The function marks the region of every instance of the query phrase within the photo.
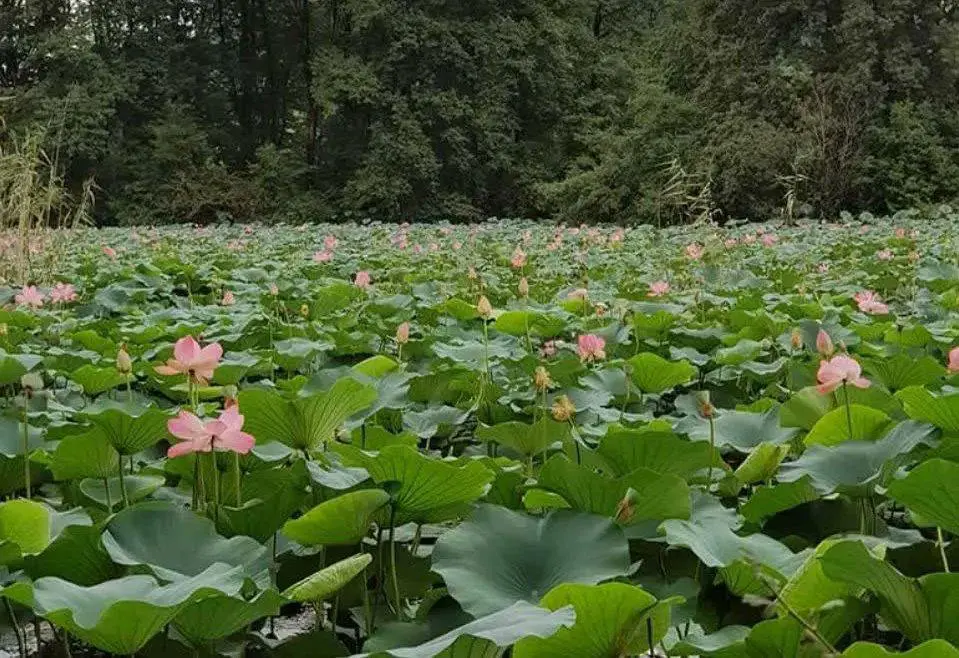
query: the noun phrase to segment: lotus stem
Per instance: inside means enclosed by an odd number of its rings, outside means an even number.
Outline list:
[[[21,658],[27,658],[28,654],[26,643],[26,638],[17,618],[12,604],[9,599],[4,598],[4,603],[9,617],[15,633],[19,652]]]
[[[759,577],[771,592],[775,601],[781,604],[788,614],[798,621],[812,638],[824,648],[829,655],[836,655],[839,653],[835,647],[807,620],[801,615],[784,599],[780,595],[773,584],[763,574],[759,574]]]
[[[391,506],[389,536],[390,558],[391,575],[395,601],[397,618],[401,621],[405,621],[405,617],[400,596],[397,574],[395,543],[394,536],[395,528],[396,505],[394,501]]]
[[[129,508],[129,503],[124,480],[123,463],[122,454],[118,462],[118,474],[120,491],[124,509]]]
[[[937,527],[937,542],[943,566],[945,573],[950,573],[950,569],[947,556],[945,550],[945,544],[943,534],[941,527]]]
[[[112,513],[113,509],[112,498],[110,491],[109,484],[109,480],[107,477],[103,477],[103,482],[105,489],[106,501],[109,513]]]
[[[366,636],[372,635],[373,630],[373,614],[369,596],[368,583],[367,567],[364,567],[363,574],[362,599],[366,629]],[[365,553],[362,540],[359,545],[359,553]]]
[[[713,462],[715,454],[715,421],[711,414],[708,419],[709,425],[710,457],[709,455],[710,461],[707,468],[707,484],[706,489],[707,493],[711,490],[713,479]]]
[[[844,380],[842,386],[846,411],[847,425],[849,437],[850,440],[854,440],[849,395],[847,384]]]
[[[216,453],[217,452],[213,451],[210,454],[211,459],[210,459],[213,469],[213,512],[214,522],[218,521],[218,517],[220,502],[220,485],[219,470]]]
[[[26,499],[32,498],[32,490],[31,475],[29,453],[29,427],[27,421],[27,399],[25,394],[24,397],[22,439],[22,443],[24,463],[24,477],[26,492]]]
[[[241,473],[240,454],[233,452],[233,470],[235,493],[235,506],[238,508],[242,506]]]

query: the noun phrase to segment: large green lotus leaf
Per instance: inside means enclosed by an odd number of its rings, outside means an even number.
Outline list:
[[[239,536],[227,539],[217,534],[212,521],[170,503],[157,501],[142,503],[119,512],[107,523],[103,536],[103,544],[113,560],[122,565],[145,565],[163,580],[176,581],[195,576],[217,563],[241,567],[245,574],[259,583],[268,583],[269,556],[266,547],[249,537]]]
[[[786,510],[820,498],[820,493],[812,483],[811,477],[804,476],[795,481],[779,483],[775,485],[757,487],[749,498],[740,508],[740,512],[747,521],[754,523],[760,523],[766,519]]]
[[[330,343],[313,341],[298,337],[274,342],[274,357],[278,366],[288,371],[295,370],[318,354],[334,347]]]
[[[339,380],[326,392],[294,400],[285,399],[278,394],[267,390],[251,389],[240,391],[239,404],[245,416],[245,429],[260,442],[278,441],[299,450],[314,450],[333,439],[335,431],[344,424],[349,417],[371,405],[377,396],[376,390],[351,378],[344,378]]]
[[[769,480],[775,472],[789,451],[790,446],[764,443],[751,452],[743,462],[736,468],[734,475],[740,484],[747,485]]]
[[[824,575],[836,583],[866,589],[878,595],[882,605],[880,613],[887,622],[915,643],[933,638],[933,617],[927,599],[918,582],[903,575],[889,564],[869,551],[861,541],[832,541],[827,544],[828,550],[821,552],[817,560]]]
[[[888,495],[920,515],[926,520],[947,530],[954,534],[959,534],[959,463],[936,458],[924,462],[912,470],[905,478],[893,481],[888,488]]]
[[[682,639],[669,648],[669,655],[676,656],[724,656],[745,655],[745,642],[750,633],[750,628],[742,626],[734,625],[722,627],[714,633],[708,635],[702,632],[691,632]],[[735,653],[730,649],[735,646]],[[723,653],[724,650],[731,650],[727,653]]]
[[[688,383],[696,374],[696,368],[685,361],[671,362],[653,353],[641,353],[628,360],[630,376],[638,388],[645,393],[657,394],[662,393],[678,385]]]
[[[353,371],[367,377],[374,378],[380,378],[395,370],[399,367],[399,363],[390,357],[383,355],[375,355],[356,364],[351,368]]]
[[[372,556],[368,553],[360,553],[330,565],[291,586],[282,593],[285,598],[302,603],[319,603],[327,599],[347,585],[354,578],[361,574],[373,560]]]
[[[18,499],[0,503],[0,564],[8,565],[19,561],[23,555],[40,553],[51,541],[51,511],[45,505],[25,499]]]
[[[348,445],[338,445],[337,449],[349,461],[366,469],[377,484],[394,483],[393,500],[396,507],[396,526],[411,522],[422,523],[436,523],[446,521],[468,513],[469,505],[483,496],[496,475],[479,461],[468,461],[462,466],[433,459],[408,446],[389,446],[374,456]]]
[[[938,381],[945,373],[945,369],[936,359],[927,355],[917,358],[901,353],[890,358],[878,359],[872,359],[865,361],[865,370],[878,381],[888,388],[894,391],[911,386],[927,386]]]
[[[778,407],[774,407],[760,413],[732,410],[723,410],[714,421],[715,431],[715,443],[717,447],[728,446],[740,452],[749,453],[764,444],[778,445],[788,443],[797,433],[796,428],[785,428],[780,425]],[[709,441],[709,422],[704,419],[689,417],[684,421],[683,428],[692,440]]]
[[[478,317],[478,313],[475,305],[457,297],[453,297],[436,306],[436,310],[443,314],[448,315],[460,321],[466,321],[474,319]]]
[[[755,359],[760,356],[765,348],[764,343],[749,339],[744,339],[739,341],[731,347],[721,348],[716,351],[714,358],[716,362],[722,365],[736,366]]]
[[[721,458],[706,442],[685,440],[673,432],[651,427],[636,429],[627,429],[612,427],[600,441],[598,452],[608,463],[614,474],[622,476],[641,468],[687,478],[710,465],[719,466]]]
[[[511,421],[491,426],[481,426],[476,431],[477,438],[486,441],[492,441],[509,448],[525,457],[544,453],[549,446],[556,442],[563,442],[568,439],[570,432],[568,423],[559,423],[547,417],[545,417],[531,425],[515,421]]]
[[[304,546],[329,545],[356,545],[367,535],[375,513],[389,503],[390,495],[381,489],[369,489],[345,493],[318,505],[299,518],[287,521],[283,527],[283,534]]]
[[[681,598],[660,601],[639,587],[623,583],[609,583],[598,585],[567,583],[554,588],[543,597],[541,605],[553,611],[572,605],[577,618],[572,628],[562,628],[548,638],[530,637],[516,643],[513,654],[515,658],[582,658],[586,656],[616,656],[637,655],[650,651],[648,627],[652,621],[652,641],[654,647],[664,637],[669,628],[671,604],[683,602]]]
[[[782,465],[777,477],[782,482],[795,482],[808,477],[813,487],[821,494],[826,495],[839,491],[866,495],[873,486],[892,474],[894,469],[889,467],[898,456],[907,454],[919,445],[933,445],[939,433],[932,425],[911,421],[905,421],[898,424],[884,437],[877,441],[847,441],[834,446],[811,445],[798,459]]]
[[[417,646],[379,650],[353,657],[363,658],[489,658],[501,655],[502,649],[510,646],[525,638],[532,637],[547,638],[562,628],[572,626],[575,620],[575,613],[569,605],[552,612],[524,601],[519,601],[505,609],[477,619]]]
[[[102,528],[90,525],[71,525],[64,528],[56,538],[37,555],[27,555],[24,560],[24,570],[33,580],[45,577],[57,577],[80,585],[91,586],[120,576],[121,568],[111,561],[101,542]]]
[[[820,558],[836,544],[836,540],[826,540],[809,553],[802,564],[781,587],[778,600],[785,603],[804,616],[814,615],[828,603],[857,595],[858,589],[845,581],[833,580],[825,572]],[[785,616],[785,605],[779,604],[780,613]]]
[[[302,658],[306,656],[313,656],[327,658],[340,658],[350,656],[351,652],[343,645],[331,631],[314,630],[277,640],[269,638],[262,634],[253,634],[252,638],[257,644],[260,649],[255,655],[271,658]]]
[[[479,505],[471,517],[456,528],[440,536],[432,554],[433,570],[444,578],[450,593],[468,613],[478,617],[506,608],[518,601],[538,602],[544,593],[560,583],[596,583],[626,574],[630,563],[627,541],[621,530],[608,519],[588,514],[559,510],[540,518],[490,505]]]
[[[231,635],[244,629],[258,619],[279,614],[280,607],[286,600],[273,588],[260,592],[256,597],[249,601],[239,596],[231,596],[220,594],[205,597],[184,607],[175,617],[173,624],[180,633],[194,644],[208,643]]]
[[[80,482],[80,491],[89,498],[103,506],[112,508],[122,501],[122,491],[119,476],[102,479],[87,478]],[[128,499],[131,503],[148,497],[166,483],[164,477],[155,475],[132,475],[124,474],[123,483]]]
[[[52,460],[51,469],[56,480],[64,480],[88,478],[106,478],[117,474],[120,455],[107,438],[104,432],[97,427],[84,434],[69,436],[59,442]]]
[[[538,473],[537,486],[560,495],[575,509],[603,516],[611,517],[616,514],[618,506],[630,488],[636,493],[636,499],[632,503],[629,524],[649,520],[661,520],[671,518],[690,518],[690,491],[685,481],[677,475],[659,473],[646,469],[639,469],[627,475],[614,479],[572,462],[563,455],[553,455]]]
[[[937,395],[920,386],[912,386],[899,391],[896,396],[902,403],[906,413],[912,419],[930,423],[950,433],[959,433],[959,394]]]
[[[227,357],[221,359],[215,370],[213,381],[218,385],[237,385],[247,374],[251,369],[261,363],[261,359],[253,354],[231,351]]]
[[[122,403],[101,398],[96,404],[86,407],[82,411],[82,415],[103,433],[104,438],[122,455],[132,455],[142,451],[168,436],[167,427],[168,415],[157,408],[128,403]]]
[[[206,596],[222,593],[232,596],[238,593],[243,584],[243,570],[220,564],[189,578],[162,587],[152,576],[137,575],[109,581],[89,587],[80,586],[58,578],[41,578],[30,585],[19,583],[4,590],[3,595],[34,609],[39,616],[64,629],[73,636],[106,652],[122,655],[131,655],[137,652],[187,605]]]
[[[9,354],[0,350],[0,385],[19,384],[22,376],[44,361],[42,356],[30,354]]]
[[[74,371],[69,377],[82,387],[85,394],[92,396],[98,395],[122,385],[128,381],[128,376],[120,373],[115,367],[102,368],[87,364]]]
[[[936,639],[928,641],[905,652],[898,652],[892,651],[880,645],[866,642],[858,642],[852,645],[841,654],[842,658],[890,658],[898,656],[905,658],[959,658],[959,649],[948,642]]]
[[[300,506],[304,498],[307,481],[306,470],[302,465],[303,461],[297,460],[292,468],[279,468],[260,470],[245,474],[242,478],[241,489],[243,504],[239,507],[224,505],[220,507],[217,523],[218,531],[226,536],[245,535],[266,543]],[[235,503],[235,489],[231,487],[231,491],[224,499]]]
[[[804,630],[798,622],[791,618],[781,618],[763,621],[752,628],[745,642],[747,653],[745,658],[811,658],[815,653],[807,655],[799,652],[804,634]]]
[[[501,313],[491,326],[497,331],[514,336],[524,336],[528,332],[532,335],[547,338],[552,338],[562,333],[566,324],[561,318],[536,311],[526,310],[512,310]]]
[[[834,407],[834,396],[821,394],[815,386],[809,386],[795,393],[781,406],[780,417],[781,426],[810,430],[828,412]]]
[[[891,422],[889,416],[880,410],[856,404],[849,404],[847,418],[847,407],[842,405],[825,414],[813,427],[805,437],[805,444],[809,446],[816,445],[833,446],[849,440],[862,441],[875,440],[881,437]],[[851,436],[850,433],[850,418],[851,422]]]

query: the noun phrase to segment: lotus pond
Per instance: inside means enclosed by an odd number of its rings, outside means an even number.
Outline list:
[[[959,520],[959,219],[943,211],[931,216],[847,217],[837,224],[710,226],[675,229],[570,228],[518,220],[465,225],[230,226],[84,230],[3,238],[0,291],[0,555],[5,647],[12,655],[73,655],[460,658],[607,658],[654,655],[728,658],[959,657]]]

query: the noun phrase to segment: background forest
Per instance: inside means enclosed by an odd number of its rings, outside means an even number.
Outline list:
[[[959,192],[959,40],[956,4],[943,0],[0,0],[0,183],[10,189],[16,177],[40,162],[99,223],[237,220],[474,219],[490,216],[557,217],[564,220],[675,223],[701,218],[766,218],[780,214],[830,217],[841,210],[882,212],[957,199]]]

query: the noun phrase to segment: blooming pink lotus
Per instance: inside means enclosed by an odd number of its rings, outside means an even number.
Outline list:
[[[191,336],[185,336],[177,341],[174,346],[174,358],[167,361],[165,365],[156,367],[155,370],[159,375],[170,376],[186,374],[195,382],[204,385],[211,379],[223,353],[222,347],[217,343],[213,343],[201,349],[199,343]]]
[[[527,261],[527,254],[523,251],[521,247],[517,246],[512,255],[511,260],[511,266],[518,269],[523,267]]]
[[[738,243],[737,239],[733,237],[729,237],[731,238],[727,238],[724,242],[724,247],[729,248],[735,247]]]
[[[649,284],[649,289],[648,296],[653,297],[660,297],[666,295],[670,289],[670,284],[664,280],[659,280]]]
[[[821,361],[817,374],[818,385],[817,390],[822,394],[827,394],[847,383],[861,389],[868,388],[871,384],[869,380],[863,378],[860,364],[852,358],[844,354],[840,354],[827,361]]]
[[[585,362],[590,362],[605,359],[605,341],[603,338],[593,334],[585,334],[579,336],[577,341],[579,358]]]
[[[108,246],[103,246],[102,251],[105,255],[112,259],[116,259],[117,253],[112,247]]]
[[[234,293],[228,290],[224,292],[221,302],[221,305],[226,306],[230,306],[234,305],[236,301]]]
[[[28,306],[34,308],[39,308],[43,306],[45,296],[34,286],[24,286],[21,291],[15,297],[15,302],[19,305]]]
[[[331,252],[327,250],[319,251],[314,253],[312,257],[314,262],[321,263],[325,263],[331,261],[333,256]]]
[[[193,453],[209,453],[215,450],[245,454],[249,453],[255,443],[254,437],[242,431],[244,420],[237,405],[231,405],[221,413],[218,419],[206,422],[190,412],[181,410],[177,417],[170,419],[167,424],[168,432],[181,441],[170,447],[167,454],[169,459]]]
[[[959,346],[958,346],[951,349],[948,355],[948,364],[947,369],[950,374],[955,374],[959,373]]]
[[[888,314],[889,310],[887,305],[881,302],[879,297],[876,293],[867,290],[857,293],[854,297],[860,311],[866,313],[883,315]]]
[[[360,271],[356,273],[354,280],[354,285],[358,288],[362,289],[366,289],[370,287],[371,283],[371,277],[368,271]]]
[[[826,358],[831,357],[835,351],[834,345],[832,340],[828,333],[824,330],[820,329],[816,338],[816,347],[819,354]]]
[[[396,334],[396,342],[401,345],[408,343],[410,336],[410,326],[409,322],[403,322],[397,327]]]
[[[609,239],[611,243],[616,244],[620,243],[624,240],[625,232],[623,228],[618,228],[611,234]]]
[[[59,282],[55,284],[50,293],[50,298],[53,303],[67,303],[75,301],[78,297],[74,287],[72,284]]]
[[[688,258],[692,260],[700,260],[704,254],[704,250],[702,246],[697,243],[690,243],[685,249],[685,253]]]
[[[877,252],[876,256],[879,261],[889,261],[893,260],[894,256],[893,252],[887,248]]]
[[[333,251],[338,245],[338,240],[335,236],[331,235],[326,235],[324,239],[324,246],[326,251]]]

